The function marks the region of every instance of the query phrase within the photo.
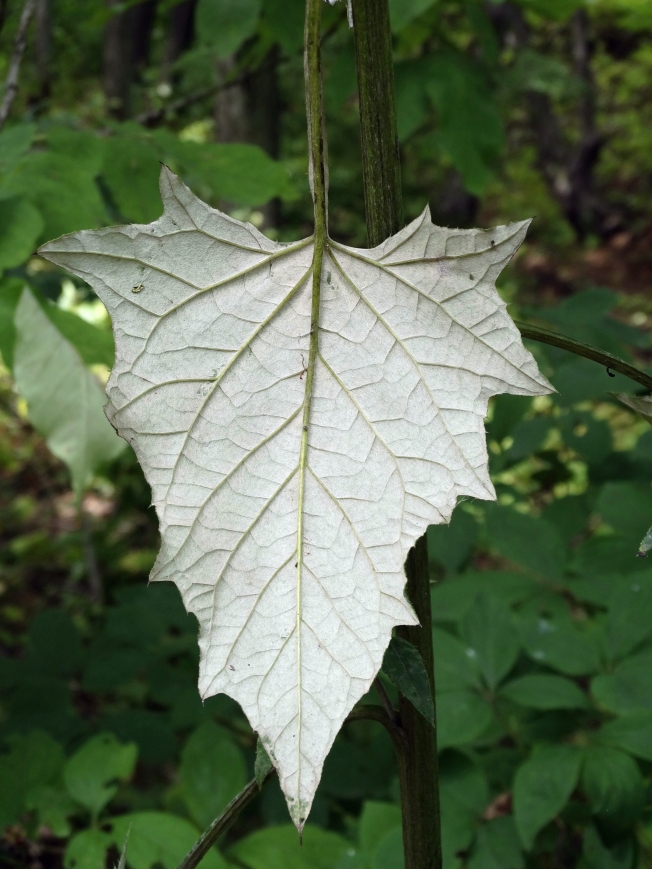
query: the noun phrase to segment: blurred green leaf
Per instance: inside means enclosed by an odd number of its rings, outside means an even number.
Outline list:
[[[439,759],[443,869],[456,869],[462,865],[460,853],[465,851],[471,843],[481,815],[489,802],[489,788],[485,775],[479,766],[467,756],[455,751],[447,751]]]
[[[652,396],[633,396],[623,393],[619,393],[615,395],[621,402],[631,409],[642,415],[645,418],[652,421]]]
[[[105,147],[105,157],[102,173],[117,207],[124,218],[130,222],[146,224],[154,220],[160,216],[163,210],[158,184],[160,172],[160,155],[158,150],[151,145],[151,137],[125,131],[107,139]]]
[[[89,811],[93,817],[97,816],[117,792],[117,786],[113,782],[128,779],[132,774],[137,758],[137,747],[133,744],[122,745],[111,732],[95,736],[86,742],[67,762],[64,769],[64,780],[69,794]]]
[[[9,198],[0,198],[0,271],[17,266],[31,255],[35,250],[44,225],[43,220],[38,210],[26,199],[22,197],[11,197]]]
[[[457,690],[468,687],[478,688],[481,686],[480,673],[477,658],[466,644],[448,632],[438,628],[433,628],[433,635],[435,682],[437,693]]]
[[[66,464],[71,472],[73,487],[78,496],[90,482],[93,472],[104,462],[116,457],[124,449],[124,442],[118,438],[103,413],[104,395],[99,385],[88,371],[77,353],[45,316],[30,290],[24,289],[15,313],[16,343],[14,354],[14,376],[17,390],[27,401],[30,421],[46,440],[51,451]]]
[[[610,392],[615,391],[625,392],[634,390],[636,386],[635,382],[616,372],[613,377],[609,376],[605,368],[592,360],[576,357],[569,354],[569,360],[558,368],[549,380],[559,393],[555,400],[564,408],[583,401],[595,399],[605,399]]]
[[[13,734],[9,741],[9,751],[0,755],[0,832],[7,826],[17,822],[27,807],[26,802],[28,794],[38,786],[55,784],[59,778],[64,765],[64,755],[61,746],[46,733],[39,731],[32,731],[25,734]]]
[[[583,709],[589,706],[587,697],[577,685],[570,680],[560,676],[544,674],[529,674],[517,678],[502,686],[499,695],[527,708],[543,710],[560,709]]]
[[[609,848],[605,845],[597,831],[593,826],[585,828],[582,855],[586,863],[587,869],[632,869],[637,849],[634,840],[630,837],[622,839]]]
[[[468,861],[468,869],[523,869],[525,862],[513,817],[508,815],[493,819],[479,827],[470,857]]]
[[[652,571],[634,575],[618,585],[612,595],[607,616],[605,637],[606,647],[610,660],[617,660],[627,655],[652,633]]]
[[[599,647],[596,635],[586,626],[580,627],[573,619],[567,607],[560,601],[558,606],[551,610],[551,603],[555,599],[551,596],[534,600],[523,607],[518,616],[518,624],[525,649],[533,660],[570,676],[576,676],[594,673],[600,669]]]
[[[243,755],[229,735],[210,720],[200,726],[185,743],[182,753],[179,774],[181,793],[191,816],[201,829],[207,827],[224,809],[228,804],[244,787],[247,781],[247,775]]]
[[[632,543],[631,559],[633,559],[638,549],[639,542],[646,532],[649,526],[652,513],[652,488],[648,485],[643,485],[627,482],[608,482],[602,488],[596,504],[596,510],[604,521],[625,538]]]
[[[296,828],[289,824],[259,830],[238,841],[228,852],[228,857],[248,869],[331,869],[350,847],[348,842],[336,833],[320,829],[312,825],[306,825],[303,830],[301,844]]]
[[[486,570],[481,571],[471,571],[435,584],[431,589],[432,612],[433,622],[457,622],[461,620],[479,594],[484,593],[503,602],[507,606],[526,600],[538,591],[538,585],[529,577],[516,573]]]
[[[596,420],[589,412],[573,411],[562,419],[560,430],[565,443],[590,465],[597,465],[603,462],[613,450],[613,438],[610,426],[603,420]]]
[[[199,0],[196,13],[196,29],[201,41],[211,47],[217,58],[225,58],[234,53],[246,39],[250,37],[256,29],[261,8],[261,0]]]
[[[536,575],[549,580],[557,580],[563,576],[565,557],[565,548],[557,529],[543,518],[521,513],[509,508],[491,504],[486,506],[486,536],[490,545],[511,561]]]
[[[493,166],[504,147],[504,132],[501,118],[486,81],[486,77],[462,55],[442,49],[429,59],[426,90],[437,111],[437,136],[443,150],[461,174],[467,190],[476,195],[482,195],[493,175]]]
[[[437,562],[445,568],[447,573],[455,573],[464,563],[468,559],[479,534],[479,527],[473,516],[459,507],[454,511],[449,525],[429,525],[426,534],[429,560]]]
[[[402,823],[400,806],[389,803],[373,801],[366,801],[363,805],[358,828],[358,839],[360,846],[371,864],[373,864],[376,854],[384,838],[397,828],[400,832]]]
[[[523,418],[531,406],[533,400],[529,397],[505,394],[497,396],[493,399],[492,417],[487,427],[488,438],[500,443],[511,434],[514,428]]]
[[[62,609],[50,609],[38,613],[30,625],[29,632],[28,660],[33,668],[42,673],[60,676],[72,676],[80,666],[83,658],[83,654],[80,634],[71,619]]]
[[[616,747],[644,760],[652,761],[652,711],[647,711],[623,715],[604,724],[595,737],[602,743]]]
[[[567,20],[575,9],[579,8],[582,4],[583,0],[518,0],[518,3],[527,9],[538,13],[541,15],[554,20],[563,21]]]
[[[382,670],[396,687],[414,706],[426,719],[434,725],[434,705],[427,671],[418,649],[411,643],[398,637],[393,637],[384,655]]]
[[[67,838],[71,834],[70,816],[79,810],[79,806],[71,798],[62,787],[54,787],[47,785],[38,785],[30,788],[26,796],[25,803],[26,808],[37,812],[38,823],[51,829],[55,836],[62,838]]]
[[[88,829],[76,833],[68,843],[64,855],[64,869],[106,869],[106,853],[111,844],[111,838],[106,832],[96,829]]]
[[[618,714],[625,714],[652,709],[652,651],[646,650],[625,660],[613,672],[597,676],[592,680],[591,687],[592,693],[598,702],[607,709]]]
[[[9,370],[13,369],[16,332],[14,321],[15,311],[25,286],[23,281],[15,278],[5,278],[4,280],[0,279],[0,351],[4,364]]]
[[[544,745],[536,747],[533,753],[519,768],[516,774],[513,794],[515,823],[525,850],[530,850],[538,832],[564,808],[578,781],[582,760],[582,751],[576,747],[565,745]]]
[[[29,150],[36,131],[36,125],[28,122],[6,127],[0,132],[0,176],[7,174],[12,170],[20,158]]]
[[[516,663],[520,649],[520,644],[517,632],[509,610],[503,602],[488,594],[483,593],[478,596],[470,608],[465,614],[461,624],[461,630],[463,638],[467,644],[467,654],[477,661],[488,687],[493,691]]]
[[[398,32],[404,28],[404,26],[435,4],[436,0],[389,0],[389,5],[391,25],[393,31]]]
[[[396,64],[395,69],[395,83],[397,124],[399,141],[403,142],[421,127],[426,119],[428,110],[427,97],[425,87],[425,69],[423,59],[409,59]]]
[[[175,869],[191,849],[201,834],[190,822],[173,814],[161,812],[139,812],[120,816],[111,820],[111,838],[117,848],[121,850],[128,835],[127,865],[132,869],[155,869],[162,866],[166,869]],[[211,849],[198,865],[200,869],[227,869],[227,863],[215,849]]]
[[[468,745],[480,738],[488,730],[494,719],[492,708],[488,702],[476,692],[458,689],[437,694],[436,707],[437,729],[437,743],[440,750],[450,747],[460,747]]]
[[[115,734],[121,741],[135,743],[138,748],[138,757],[141,762],[152,765],[160,764],[172,761],[176,758],[177,750],[177,743],[172,729],[166,715],[162,713],[147,709],[134,708],[107,715],[101,721],[102,728]]]
[[[643,777],[635,760],[629,755],[615,748],[599,746],[589,746],[585,751],[581,777],[581,787],[588,800],[592,812],[597,818],[601,826],[611,837],[616,836],[633,827],[640,816],[643,807],[645,790]]]
[[[305,5],[302,0],[263,0],[263,6],[262,10],[263,20],[266,26],[288,55],[300,53],[303,45],[303,35],[305,11]]]
[[[370,869],[404,869],[405,865],[404,854],[403,837],[401,829],[393,829],[382,838],[375,853]]]

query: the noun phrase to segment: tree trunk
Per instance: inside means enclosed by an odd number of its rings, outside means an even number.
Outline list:
[[[34,45],[35,63],[39,88],[38,101],[46,100],[51,91],[51,26],[52,26],[49,0],[38,0],[35,12],[35,32]]]
[[[183,0],[170,9],[168,19],[168,27],[163,66],[164,66],[164,77],[169,78],[169,69],[176,61],[192,44],[195,33],[195,13],[198,0]]]
[[[120,13],[113,14],[105,27],[103,51],[103,68],[102,83],[109,114],[117,120],[125,120],[131,114],[131,89],[138,70],[147,64],[151,31],[154,23],[156,4],[157,0],[146,0]],[[110,8],[118,5],[117,0],[105,0]]]

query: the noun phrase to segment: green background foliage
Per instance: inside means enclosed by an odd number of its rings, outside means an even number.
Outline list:
[[[0,670],[0,865],[55,869],[105,869],[116,864],[127,836],[129,869],[174,869],[203,829],[255,773],[256,737],[236,705],[223,695],[201,702],[197,692],[197,625],[169,583],[145,584],[159,544],[146,486],[131,449],[117,439],[101,411],[100,387],[114,358],[108,316],[88,286],[32,255],[39,242],[73,230],[157,219],[161,210],[157,184],[160,161],[170,166],[204,199],[286,241],[311,232],[302,83],[303,0],[146,0],[108,6],[98,0],[42,0],[21,71],[19,95],[0,141]],[[531,345],[558,394],[540,399],[499,396],[490,407],[486,436],[498,503],[464,501],[449,524],[428,529],[445,869],[649,869],[652,865],[652,567],[634,554],[652,521],[652,428],[613,394],[642,392],[633,382],[555,348]],[[514,316],[570,335],[646,367],[650,362],[652,197],[652,13],[646,0],[504,0],[390,0],[406,217],[414,217],[429,200],[435,219],[446,225],[487,225],[537,215],[526,244],[498,287]],[[201,864],[206,869],[402,869],[397,770],[390,738],[376,721],[346,723],[329,757],[301,849],[276,782],[272,780]],[[325,98],[330,138],[332,235],[353,245],[365,243],[353,43],[342,4],[324,8]],[[394,641],[380,679],[395,702],[398,684],[427,718],[433,713],[418,660]],[[0,78],[5,79],[20,8],[13,3],[0,35]],[[601,146],[585,177],[571,173],[595,134]],[[111,71],[108,48],[122,51],[127,87]],[[181,38],[186,12],[196,25]],[[381,702],[373,689],[362,704]],[[577,60],[587,50],[589,72]]]

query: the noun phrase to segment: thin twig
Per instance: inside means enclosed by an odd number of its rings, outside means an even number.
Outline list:
[[[5,92],[0,111],[0,132],[6,121],[18,91],[18,79],[21,61],[25,50],[27,38],[27,32],[30,21],[36,7],[37,0],[26,0],[21,16],[14,42],[13,51],[5,84]]]
[[[397,715],[397,711],[394,707],[390,698],[379,675],[374,681],[374,686],[382,702],[386,713],[393,723],[397,724],[398,720]]]
[[[616,371],[637,382],[648,389],[652,389],[652,376],[611,354],[563,335],[538,327],[523,323],[515,322],[523,337],[561,348],[575,354],[589,359],[605,366],[607,372]]]

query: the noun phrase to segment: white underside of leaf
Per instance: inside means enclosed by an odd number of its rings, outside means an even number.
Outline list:
[[[485,231],[440,229],[431,224],[428,212],[373,251],[355,250],[331,242],[323,261],[319,338],[305,467],[299,461],[310,334],[312,243],[280,244],[202,203],[165,167],[160,178],[165,214],[153,224],[76,233],[45,245],[42,254],[90,282],[114,320],[117,359],[108,386],[110,420],[135,449],[152,489],[163,542],[151,579],[174,581],[200,624],[200,691],[204,698],[223,691],[239,702],[276,765],[294,822],[301,828],[310,809],[325,758],[348,712],[373,683],[394,626],[416,623],[404,594],[406,553],[430,523],[447,522],[460,495],[492,499],[483,421],[489,397],[499,392],[534,395],[550,392],[495,289],[495,278],[523,240],[527,222]],[[305,482],[303,503],[298,499],[301,475]]]

